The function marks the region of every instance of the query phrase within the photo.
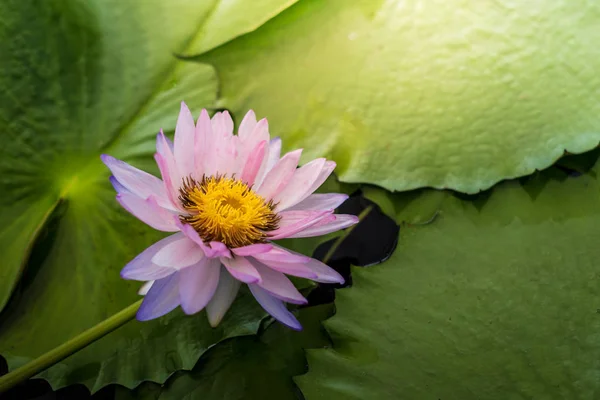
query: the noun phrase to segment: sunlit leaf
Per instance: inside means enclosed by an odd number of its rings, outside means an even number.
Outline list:
[[[324,155],[336,160],[341,181],[373,183],[393,191],[429,186],[475,193],[503,179],[525,175],[549,166],[566,151],[577,153],[594,148],[600,140],[600,103],[596,100],[600,84],[600,59],[596,43],[600,35],[600,3],[583,0],[519,1],[508,0],[467,2],[460,0],[419,1],[415,0],[300,1],[257,30],[197,58],[215,65],[221,82],[220,105],[237,111],[253,107],[259,115],[268,115],[289,148],[304,147],[306,160]]]

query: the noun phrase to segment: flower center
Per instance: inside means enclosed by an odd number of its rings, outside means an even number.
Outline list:
[[[277,229],[280,218],[273,210],[274,206],[272,201],[267,202],[247,185],[241,181],[221,176],[204,177],[201,181],[197,181],[190,177],[184,179],[183,184],[179,191],[179,198],[184,208],[190,214],[179,216],[182,222],[191,225],[205,242],[219,241],[231,248],[235,248],[266,241],[267,232]]]

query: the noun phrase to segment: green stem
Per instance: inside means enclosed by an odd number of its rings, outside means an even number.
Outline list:
[[[335,252],[342,243],[349,235],[355,228],[359,224],[355,224],[344,231],[342,235],[340,235],[330,248],[321,261],[326,264],[331,258]],[[358,215],[359,223],[372,211],[374,205],[371,205],[366,208]]]
[[[134,318],[143,300],[139,300],[131,305],[91,328],[23,366],[0,377],[0,393],[3,393],[29,378],[34,376],[66,358],[120,327]]]

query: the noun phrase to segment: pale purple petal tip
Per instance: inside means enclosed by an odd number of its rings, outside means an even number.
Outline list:
[[[162,129],[161,129],[157,135],[156,138],[156,148],[158,153],[160,154],[164,154],[167,149],[171,152],[175,151],[174,150],[174,143],[167,137],[165,135]]]
[[[176,308],[179,304],[179,293],[178,286],[179,278],[178,274],[173,274],[165,278],[155,281],[154,283],[146,295],[136,315],[136,319],[140,321],[148,321],[162,316]]]
[[[121,184],[114,175],[112,175],[108,178],[111,183],[113,187],[118,194],[125,193],[130,193],[130,191]]]
[[[343,284],[345,281],[342,275],[330,267],[320,261],[315,259],[311,259],[306,265],[310,270],[318,276],[312,280],[323,283],[334,283]]]
[[[159,205],[154,195],[151,195],[145,199],[141,198],[133,193],[127,192],[125,193],[118,193],[116,198],[123,208],[140,220],[155,229],[167,232],[175,232],[178,230],[172,219],[173,213]]]
[[[249,287],[254,297],[265,310],[266,311],[277,320],[292,329],[298,331],[302,331],[302,326],[292,313],[288,311],[284,303],[280,300],[273,297],[266,291],[255,284],[250,284]]]
[[[139,254],[121,270],[121,277],[125,279],[144,281],[159,279],[163,278],[174,272],[173,268],[166,267],[162,267],[152,263],[151,259],[153,258],[155,254],[169,244],[186,236],[180,233],[175,234],[167,237],[153,244]]]
[[[291,281],[282,273],[278,272],[259,262],[253,261],[252,263],[258,271],[263,281],[257,284],[262,288],[268,291],[273,296],[285,302],[297,304],[307,304],[308,302],[297,289]]]
[[[101,157],[101,160],[105,165],[110,166],[107,164],[109,164],[115,161],[116,159],[113,157],[107,154],[101,154],[100,159]]]
[[[164,278],[176,272],[176,270],[172,268],[159,266],[155,264],[150,263],[146,265],[146,268],[140,270],[139,266],[132,263],[130,263],[121,270],[120,275],[123,279],[130,280],[146,281],[150,280],[154,280]]]

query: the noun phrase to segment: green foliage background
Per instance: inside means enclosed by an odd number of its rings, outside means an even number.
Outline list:
[[[151,323],[132,322],[40,375],[55,389],[83,383],[92,392],[120,399],[397,398],[510,399],[596,398],[600,392],[597,238],[600,188],[597,180],[596,152],[600,140],[600,4],[584,0],[468,2],[463,0],[6,0],[0,3],[0,352],[12,370],[131,304],[136,299],[136,284],[119,279],[118,270],[139,252],[162,236],[139,223],[118,207],[98,155],[108,153],[156,173],[152,160],[154,134],[161,128],[172,134],[181,99],[197,114],[201,108],[228,108],[238,121],[248,108],[268,117],[273,135],[282,136],[286,148],[305,147],[305,160],[323,155],[337,162],[339,182],[330,181],[325,189],[349,192],[358,187],[402,226],[397,252],[381,265],[355,271],[353,287],[338,291],[337,314],[326,322],[328,334],[320,323],[335,312],[332,305],[305,308],[298,313],[306,328],[302,333],[288,331],[269,320],[246,294],[242,294],[221,327],[212,330],[203,315],[187,317],[177,311]],[[285,244],[310,255],[321,240],[290,241]],[[308,370],[304,358],[304,348],[310,348]],[[561,158],[565,153],[583,153],[580,157]],[[291,377],[310,372],[298,379],[299,389]]]

